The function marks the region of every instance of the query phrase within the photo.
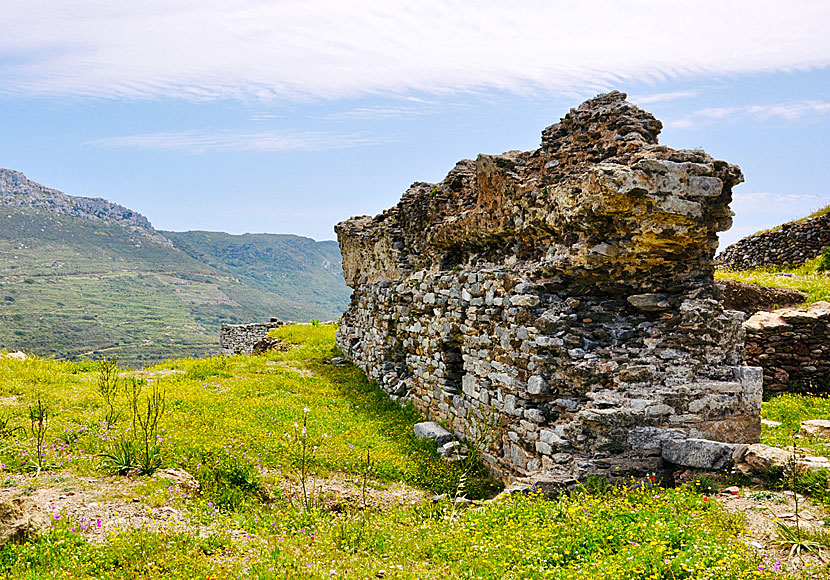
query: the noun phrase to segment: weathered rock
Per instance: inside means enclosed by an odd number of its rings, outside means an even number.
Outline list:
[[[346,356],[391,394],[404,396],[418,409],[472,439],[484,434],[491,450],[484,458],[496,473],[506,476],[530,476],[559,485],[595,474],[634,475],[662,470],[661,448],[665,438],[708,439],[736,444],[760,440],[761,373],[743,366],[743,315],[723,310],[713,278],[717,234],[731,225],[731,190],[743,178],[738,168],[698,151],[678,151],[656,144],[661,123],[614,92],[591,99],[543,131],[541,148],[528,152],[512,151],[459,162],[440,184],[414,183],[396,206],[375,217],[356,217],[336,225],[346,281],[354,290],[350,307],[342,318],[336,342]]]
[[[830,303],[819,301],[805,309],[795,308],[784,308],[769,312],[758,312],[743,323],[746,334],[746,362],[763,368],[765,390],[769,392],[796,390],[822,391],[830,389]]]
[[[32,528],[31,517],[28,510],[28,505],[25,499],[21,498],[15,498],[0,501],[0,546],[4,545],[9,542],[20,543],[24,540]]]
[[[175,484],[179,486],[185,491],[192,494],[198,494],[200,490],[200,484],[196,477],[185,470],[181,469],[169,468],[156,472],[156,476],[172,480]]]
[[[726,248],[717,258],[722,267],[738,270],[745,270],[759,267],[799,265],[820,255],[824,249],[830,246],[830,213],[801,221],[786,223],[776,230],[759,233],[742,239]]]
[[[773,467],[782,467],[792,460],[793,454],[783,449],[772,447],[762,444],[753,444],[748,446],[742,461],[757,471],[765,471]]]
[[[283,351],[291,350],[293,347],[291,344],[284,342],[278,338],[270,336],[265,336],[256,342],[251,349],[251,355],[258,355],[272,350]]]
[[[830,439],[830,420],[813,419],[815,420],[807,420],[802,422],[799,434],[804,436],[825,439]]]
[[[424,439],[430,439],[434,440],[437,446],[441,447],[453,440],[453,435],[439,424],[435,422],[423,422],[414,424],[414,433],[416,437]]]
[[[772,468],[783,468],[791,464],[799,465],[802,469],[815,470],[819,469],[825,470],[830,468],[830,459],[824,457],[807,455],[800,450],[787,450],[760,444],[748,445],[743,456],[740,460],[742,464],[738,466],[742,471],[747,472],[747,468],[759,472],[767,471]]]
[[[10,352],[4,354],[0,353],[0,357],[18,360],[24,360],[28,357],[24,352],[20,351]]]
[[[738,449],[738,445],[699,439],[672,439],[666,441],[662,446],[662,456],[664,460],[681,466],[709,470],[720,470],[730,466],[733,462],[733,457]]]

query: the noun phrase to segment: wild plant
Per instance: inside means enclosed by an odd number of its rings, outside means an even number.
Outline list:
[[[104,470],[124,475],[138,469],[143,474],[150,475],[162,465],[162,455],[159,443],[159,423],[165,411],[166,390],[155,383],[142,405],[141,397],[142,391],[142,382],[132,377],[126,384],[125,393],[131,414],[131,430],[128,434],[122,434],[114,444],[110,452],[101,454],[102,462],[101,466]]]
[[[101,454],[102,460],[101,468],[106,471],[120,475],[126,475],[139,467],[136,458],[134,440],[122,438],[115,442],[110,452]]]
[[[0,438],[5,438],[9,437],[19,431],[23,431],[25,434],[25,429],[20,426],[13,426],[11,425],[13,418],[12,416],[0,416]]]
[[[368,505],[367,498],[368,482],[373,472],[374,465],[371,459],[370,450],[366,449],[366,461],[361,465],[361,469],[360,473],[361,477],[361,490],[362,510],[365,514]]]
[[[776,543],[789,550],[788,554],[790,558],[797,556],[801,559],[804,552],[814,553],[821,556],[822,543],[813,538],[811,534],[805,532],[802,527],[800,513],[800,495],[797,490],[801,487],[800,482],[807,469],[803,464],[799,462],[800,456],[794,443],[789,460],[784,467],[781,485],[788,487],[791,491],[794,504],[794,525],[789,525],[776,518],[776,524],[778,536]]]
[[[304,511],[316,506],[317,499],[316,478],[311,478],[311,468],[316,454],[322,441],[326,437],[325,433],[321,438],[312,437],[309,431],[309,417],[310,409],[306,406],[303,412],[302,425],[295,423],[293,438],[290,433],[286,433],[286,437],[294,444],[295,463],[298,469],[300,492],[299,502]]]
[[[105,419],[107,426],[115,425],[120,415],[120,411],[116,410],[116,402],[119,388],[119,377],[116,357],[104,357],[99,361],[98,366],[97,389],[103,399],[107,408]]]
[[[161,466],[162,458],[161,452],[158,442],[158,434],[159,422],[165,411],[166,390],[157,383],[153,383],[150,394],[146,397],[146,407],[139,408],[138,397],[132,397],[132,410],[137,429],[134,433],[138,440],[137,459],[138,465],[144,474],[151,474]]]
[[[35,439],[36,451],[37,471],[35,477],[39,475],[43,468],[44,464],[44,459],[43,446],[46,436],[50,412],[48,406],[43,402],[41,397],[38,396],[36,403],[29,407],[29,417],[31,424],[32,435]]]

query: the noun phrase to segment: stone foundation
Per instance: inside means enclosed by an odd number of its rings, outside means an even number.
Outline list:
[[[281,326],[286,323],[274,319],[270,322],[236,325],[222,324],[220,331],[220,343],[221,353],[225,355],[243,354],[251,355],[254,345],[267,335],[270,331]]]
[[[773,312],[758,312],[743,324],[746,330],[746,362],[763,368],[765,391],[772,393],[790,390],[796,384],[803,390],[830,391],[830,302],[816,302],[806,309],[790,308],[780,309]]]
[[[742,180],[740,169],[698,151],[678,151],[656,144],[661,122],[626,101],[624,94],[612,93],[590,100],[544,131],[541,149],[461,161],[440,184],[414,183],[395,207],[374,218],[355,217],[336,226],[347,284],[354,289],[351,304],[341,320],[337,343],[346,355],[393,396],[406,398],[432,419],[440,420],[459,436],[482,440],[485,460],[501,475],[537,475],[560,481],[592,475],[639,475],[662,470],[684,441],[757,442],[760,434],[761,370],[743,366],[742,314],[722,310],[713,280],[713,259],[719,232],[730,227],[731,188]]]

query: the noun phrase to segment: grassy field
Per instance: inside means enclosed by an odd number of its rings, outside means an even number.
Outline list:
[[[716,280],[735,280],[741,282],[758,284],[763,286],[787,288],[799,290],[808,294],[805,305],[818,301],[830,301],[830,251],[825,251],[824,255],[811,260],[800,266],[789,268],[762,268],[745,271],[717,270],[715,274]]]
[[[819,561],[789,568],[781,552],[760,552],[740,540],[747,519],[716,502],[709,485],[662,489],[647,481],[612,487],[595,479],[580,491],[554,499],[519,495],[461,506],[453,497],[489,498],[502,489],[473,460],[448,463],[439,458],[431,444],[413,437],[412,425],[421,419],[411,407],[398,407],[353,366],[334,366],[334,327],[308,325],[279,328],[278,335],[298,348],[254,357],[182,359],[136,371],[122,369],[115,384],[98,363],[0,359],[0,498],[25,497],[40,505],[49,522],[29,542],[0,547],[0,578],[475,578],[638,579],[649,580],[826,577]],[[781,443],[787,443],[803,417],[826,413],[826,404],[795,397],[765,404],[764,414],[786,420]],[[199,481],[201,492],[166,478],[160,468],[184,468]],[[443,501],[429,501],[432,494],[447,494]],[[145,475],[136,474],[135,465],[146,465]]]

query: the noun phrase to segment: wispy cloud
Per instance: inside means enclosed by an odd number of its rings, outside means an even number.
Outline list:
[[[194,153],[244,151],[272,152],[295,151],[313,151],[381,144],[385,140],[360,134],[342,134],[319,132],[280,132],[272,131],[243,133],[231,132],[212,132],[185,131],[183,132],[168,132],[109,137],[88,141],[84,144],[110,148],[124,148],[178,150]]]
[[[251,115],[251,121],[259,122],[260,121],[267,121],[272,119],[281,118],[281,116],[273,113],[261,112],[256,112]]]
[[[321,118],[332,120],[391,120],[412,119],[426,114],[426,109],[422,108],[408,107],[360,107],[345,111],[337,112],[326,115]]]
[[[647,104],[672,101],[687,98],[692,98],[698,96],[701,91],[697,90],[681,90],[679,91],[667,92],[644,95],[631,95],[630,98],[631,102],[644,105]]]
[[[4,4],[0,28],[0,94],[89,96],[119,99],[243,99],[247,100],[335,98],[373,94],[422,94],[494,89],[518,92],[587,93],[619,86],[631,80],[657,82],[669,78],[795,70],[830,66],[830,3],[823,0],[737,0],[729,3],[721,0],[595,0],[591,2],[536,0],[509,3],[474,0],[354,0],[346,3],[329,0],[176,0],[145,0],[135,3],[92,1],[31,0]]]
[[[826,102],[814,100],[804,100],[799,102],[762,105],[753,105],[733,107],[715,107],[701,109],[681,118],[667,121],[666,126],[677,128],[691,128],[729,120],[737,120],[749,118],[759,121],[775,119],[795,120],[810,115],[830,114],[830,102]]]
[[[820,195],[804,193],[784,193],[758,192],[733,192],[733,204],[751,206],[764,202],[817,202],[822,199]]]

